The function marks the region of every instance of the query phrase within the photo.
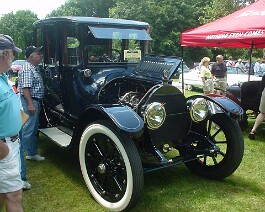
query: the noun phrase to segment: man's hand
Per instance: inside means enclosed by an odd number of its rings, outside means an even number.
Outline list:
[[[5,144],[0,138],[0,160],[4,159],[8,154],[9,153],[9,149],[7,145],[6,146],[6,142]]]
[[[30,88],[23,88],[23,93],[24,97],[26,100],[28,107],[28,109],[29,113],[33,114],[35,113],[35,109],[34,105],[32,101],[32,98],[30,92]]]
[[[28,107],[28,111],[32,114],[36,113],[35,112],[35,107],[33,103],[31,104],[29,104]]]

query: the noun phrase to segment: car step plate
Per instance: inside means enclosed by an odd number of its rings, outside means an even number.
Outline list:
[[[72,137],[55,127],[51,127],[53,128],[47,128],[39,129],[40,133],[41,132],[52,140],[57,144],[62,147],[66,147],[70,144]]]

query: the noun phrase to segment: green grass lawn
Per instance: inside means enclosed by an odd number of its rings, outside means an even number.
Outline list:
[[[249,119],[249,127],[243,132],[245,140],[245,151],[243,160],[236,172],[229,177],[221,181],[214,181],[201,178],[193,174],[183,165],[151,173],[145,174],[145,181],[144,194],[141,201],[133,211],[151,212],[162,211],[169,211],[193,212],[202,211],[207,212],[264,211],[265,201],[265,129],[265,124],[262,124],[258,130],[255,141],[250,141],[247,136],[249,131],[254,123],[254,119]],[[36,211],[43,212],[54,212],[69,211],[73,212],[90,211],[105,211],[93,198],[90,194],[83,180],[79,166],[77,154],[63,150],[45,137],[41,135],[40,140],[40,154],[46,157],[45,162],[39,162],[27,161],[28,176],[29,180],[32,185],[32,189],[24,192],[24,207],[26,212]],[[188,95],[193,94],[193,92],[185,94]]]

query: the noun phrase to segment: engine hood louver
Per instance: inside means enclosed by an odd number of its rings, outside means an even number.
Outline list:
[[[164,79],[170,79],[173,77],[181,63],[181,59],[174,57],[163,57],[147,56],[141,59],[141,61],[133,73],[134,75],[146,78],[153,78],[161,80]]]

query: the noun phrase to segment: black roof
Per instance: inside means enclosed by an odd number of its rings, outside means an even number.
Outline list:
[[[145,22],[130,20],[121,19],[105,18],[89,17],[69,16],[66,16],[62,17],[53,17],[40,20],[37,21],[32,24],[36,27],[39,25],[45,24],[60,23],[67,23],[86,24],[95,26],[99,25],[104,26],[104,25],[123,26],[133,27],[142,28],[148,28],[149,26],[149,24]]]

